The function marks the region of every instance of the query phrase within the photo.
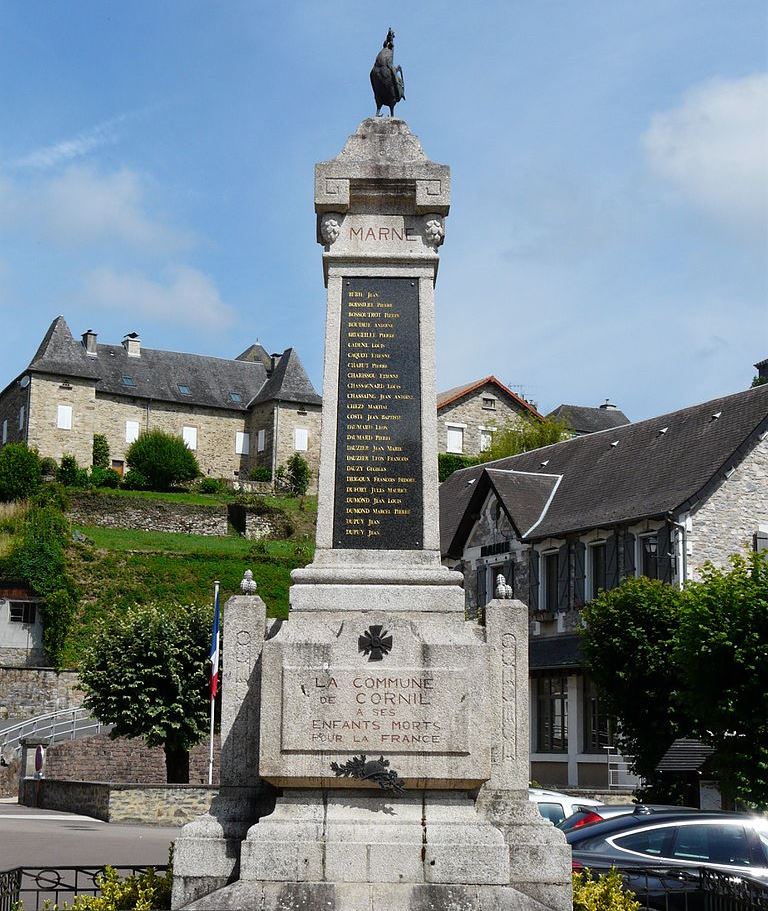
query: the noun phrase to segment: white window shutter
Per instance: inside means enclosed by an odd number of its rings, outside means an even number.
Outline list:
[[[265,442],[266,430],[262,429],[258,431],[257,442],[257,448],[259,452],[264,451],[265,447]]]
[[[197,428],[190,426],[183,426],[182,431],[183,440],[188,449],[195,452],[197,448]]]
[[[249,433],[241,432],[236,432],[236,445],[235,452],[239,455],[249,455]]]
[[[138,439],[140,426],[138,421],[127,420],[125,427],[125,439],[127,443],[131,443]]]
[[[308,430],[305,428],[300,428],[298,427],[294,429],[294,447],[295,451],[307,451],[308,447]]]
[[[7,419],[4,419],[2,427],[2,442],[4,445],[7,441],[8,433],[8,423]]]
[[[446,449],[448,453],[460,454],[463,453],[463,428],[455,427],[448,425],[446,429]]]
[[[68,405],[57,405],[57,429],[72,430],[72,406]],[[20,430],[23,425],[22,420],[22,414],[20,414]]]

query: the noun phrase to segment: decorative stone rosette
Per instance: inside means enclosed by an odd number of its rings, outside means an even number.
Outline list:
[[[436,248],[443,244],[445,236],[445,228],[444,219],[439,214],[431,214],[424,217],[424,234],[426,242],[431,246]]]
[[[338,213],[326,213],[321,216],[320,223],[320,235],[323,242],[326,246],[332,245],[338,238],[341,232],[341,224],[344,216]]]

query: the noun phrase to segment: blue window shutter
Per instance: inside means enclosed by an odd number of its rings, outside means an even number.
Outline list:
[[[662,581],[668,583],[672,582],[673,555],[671,555],[672,543],[669,525],[665,524],[657,531],[657,556],[658,578]]]
[[[566,611],[570,606],[570,560],[569,558],[570,546],[567,542],[559,549],[558,556],[558,592],[557,607],[559,611]]]
[[[611,590],[617,587],[619,583],[618,550],[618,537],[613,533],[608,539],[606,543],[606,590]]]
[[[584,543],[580,541],[575,541],[574,546],[574,606],[579,607],[583,605],[585,600],[585,569],[586,547]]]
[[[535,550],[531,549],[529,553],[529,609],[534,610],[539,610],[539,555]]]
[[[624,557],[623,578],[629,578],[634,577],[636,572],[635,565],[635,549],[636,543],[634,535],[626,531],[623,536],[623,553]]]

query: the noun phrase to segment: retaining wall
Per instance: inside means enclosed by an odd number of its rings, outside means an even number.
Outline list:
[[[226,504],[206,505],[196,505],[141,498],[132,498],[85,492],[70,492],[70,517],[75,523],[120,529],[156,531],[170,533],[183,533],[213,536],[226,536],[228,532],[228,514]]]
[[[76,671],[65,671],[57,672],[50,668],[34,668],[10,666],[0,666],[0,718],[12,718],[20,721],[36,715],[81,705],[85,694],[76,689],[78,678]]]

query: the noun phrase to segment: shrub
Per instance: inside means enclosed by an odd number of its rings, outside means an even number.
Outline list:
[[[637,911],[641,907],[633,892],[624,889],[621,876],[614,867],[609,873],[600,875],[596,879],[592,878],[588,870],[573,875],[573,911]]]
[[[58,659],[74,620],[77,606],[77,601],[73,593],[65,588],[60,588],[46,595],[45,599],[41,607],[43,622],[43,643],[46,653],[58,663]]]
[[[110,450],[106,436],[102,434],[94,434],[92,450],[92,464],[94,468],[108,469],[110,460]]]
[[[0,501],[6,502],[28,498],[38,490],[41,484],[41,465],[39,455],[35,450],[29,449],[25,443],[8,443],[0,449]]]
[[[289,490],[294,496],[302,496],[306,494],[308,488],[311,475],[310,469],[306,460],[299,453],[295,453],[287,460],[287,482]]]
[[[138,876],[134,874],[121,879],[116,870],[107,865],[102,873],[97,876],[96,882],[100,890],[100,895],[81,895],[76,897],[70,911],[144,911],[151,909],[170,908],[172,880],[173,874],[170,868],[163,876],[159,876],[151,866],[146,872]]]
[[[440,453],[438,456],[438,469],[439,481],[442,482],[448,478],[454,472],[463,468],[478,464],[478,459],[474,457],[458,455],[451,453]]]
[[[265,465],[257,465],[250,470],[249,479],[253,481],[266,482],[270,482],[272,479],[272,472],[270,467]]]
[[[64,486],[57,482],[50,482],[41,486],[41,487],[32,499],[33,505],[40,507],[51,507],[61,512],[65,512],[69,510],[70,506],[70,498]]]
[[[62,456],[60,467],[57,470],[56,477],[57,481],[66,487],[87,487],[89,482],[88,472],[84,469],[79,467],[76,458],[70,454],[66,454]]]
[[[225,489],[225,485],[221,480],[211,477],[206,477],[201,479],[198,485],[198,489],[200,493],[211,494],[219,494]]]
[[[194,454],[186,445],[181,437],[158,430],[153,430],[142,434],[128,449],[126,459],[130,469],[137,470],[147,479],[150,489],[162,491],[167,490],[173,486],[194,480],[201,473]]]
[[[57,471],[58,465],[55,459],[49,456],[41,458],[41,472],[44,477],[55,477]]]
[[[122,485],[125,489],[132,490],[148,490],[150,486],[149,481],[142,472],[137,469],[129,469],[126,473],[122,480]]]
[[[119,474],[114,470],[110,468],[102,468],[94,466],[91,471],[90,482],[95,487],[101,487],[114,489],[119,487],[121,479]]]

